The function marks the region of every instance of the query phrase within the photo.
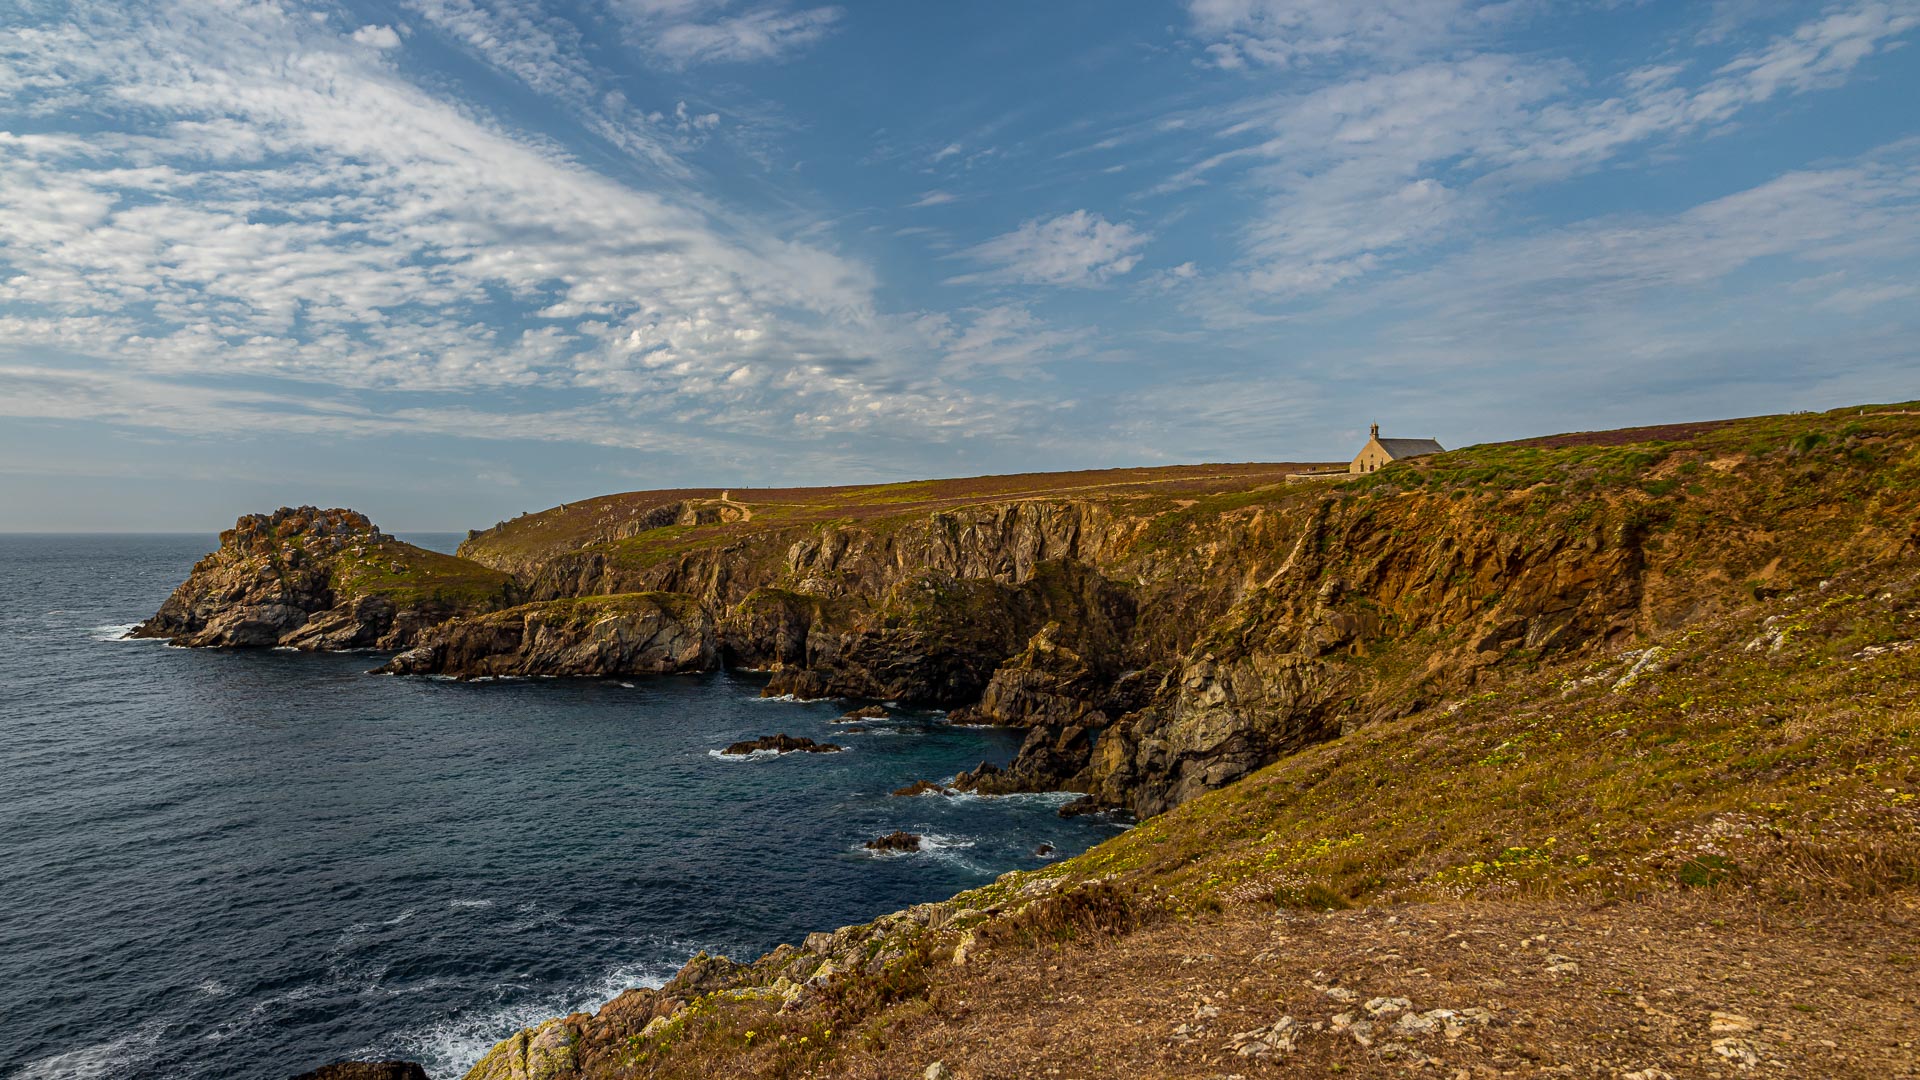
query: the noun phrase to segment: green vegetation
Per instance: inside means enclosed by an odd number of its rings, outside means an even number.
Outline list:
[[[1153,884],[1182,909],[1263,896],[1288,905],[1571,892],[1628,896],[1673,887],[1745,887],[1787,900],[1825,893],[1852,895],[1920,882],[1920,647],[1866,651],[1911,638],[1915,586],[1910,565],[1892,579],[1751,609],[1690,632],[1674,643],[1666,670],[1629,681],[1627,656],[1528,675],[1503,688],[1360,731],[1292,756],[1229,788],[1203,796],[1067,864],[1069,875],[1090,877],[1114,872]]]
[[[343,554],[335,565],[335,590],[346,596],[378,595],[402,607],[432,602],[463,610],[481,610],[515,601],[517,590],[511,576],[473,562],[395,541],[367,545],[361,555]]]

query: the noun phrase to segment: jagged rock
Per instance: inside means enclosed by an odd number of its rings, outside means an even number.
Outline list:
[[[1051,621],[1070,628],[1069,638],[1116,650],[1136,617],[1131,593],[1085,565],[1041,562],[1020,582],[966,578],[928,567],[895,582],[872,598],[873,606],[845,608],[837,624],[815,624],[808,638],[805,666],[777,670],[765,691],[770,696],[873,698],[952,708],[977,702],[997,668]]]
[[[896,832],[868,841],[863,845],[866,849],[880,851],[914,852],[921,849],[922,839],[919,835],[901,831]]]
[[[841,719],[846,720],[875,719],[888,719],[891,715],[888,709],[883,706],[875,704],[858,707],[843,713]]]
[[[829,753],[840,752],[843,748],[835,744],[817,742],[805,737],[792,737],[782,733],[749,740],[739,741],[731,744],[720,752],[725,756],[745,756],[753,753],[767,751],[783,754],[796,752],[813,753]]]
[[[661,990],[661,994],[682,997],[693,997],[724,988],[746,971],[747,967],[724,956],[714,956],[702,951],[695,954]]]
[[[1087,814],[1100,812],[1104,809],[1092,795],[1085,795],[1063,805],[1056,810],[1056,815],[1062,818],[1071,818]]]
[[[727,611],[721,625],[727,662],[734,667],[777,670],[806,665],[808,633],[818,617],[818,601],[814,598],[782,589],[762,588],[751,593]]]
[[[574,1048],[580,1040],[580,1032],[571,1017],[549,1020],[533,1028],[521,1031],[498,1044],[466,1074],[465,1080],[567,1080],[579,1074],[579,1061]]]
[[[362,1061],[334,1063],[296,1076],[292,1080],[429,1080],[428,1075],[419,1063],[395,1061],[366,1062]]]
[[[946,795],[952,794],[952,789],[937,783],[925,780],[916,780],[910,784],[895,790],[890,793],[893,797],[908,797],[931,793]]]

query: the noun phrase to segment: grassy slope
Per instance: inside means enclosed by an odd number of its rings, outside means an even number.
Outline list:
[[[1882,553],[1867,563],[1814,567],[1826,579],[1787,580],[1758,569],[1751,579],[1703,584],[1722,598],[1703,615],[1574,666],[1521,662],[1485,691],[1347,733],[1157,818],[1074,859],[960,895],[952,906],[1001,912],[988,922],[965,918],[937,932],[906,926],[869,950],[902,949],[885,971],[840,979],[823,1008],[783,1012],[749,994],[703,1000],[662,1038],[633,1040],[623,1053],[630,1075],[699,1075],[721,1066],[778,1075],[822,1071],[884,1051],[892,1027],[952,1023],[937,1004],[969,971],[949,966],[953,929],[970,924],[1003,962],[1074,939],[1127,939],[1137,926],[1243,921],[1247,913],[1386,903],[1568,902],[1687,895],[1754,899],[1806,913],[1908,890],[1920,881],[1920,552],[1913,521],[1901,517],[1859,543]],[[1626,497],[1659,506],[1660,528],[1697,538],[1717,530],[1822,529],[1834,504],[1908,506],[1920,483],[1920,418],[1907,408],[1759,419],[1705,427],[1681,443],[1626,443],[1591,437],[1561,444],[1476,447],[1347,482],[1339,498],[1390,499],[1417,489],[1483,502],[1491,515],[1537,500],[1544,515],[1578,515],[1582,496]],[[1753,521],[1719,518],[1714,491],[1728,483],[1765,483]],[[1062,878],[1083,900],[1029,902],[1021,896],[1036,878]],[[1179,512],[1205,516],[1208,501],[1243,502],[1249,493],[1226,491]]]
[[[361,555],[345,553],[333,557],[335,589],[344,597],[375,595],[387,598],[402,608],[420,603],[439,602],[460,610],[481,611],[512,600],[512,579],[504,573],[468,560],[417,547],[395,539],[367,545]]]

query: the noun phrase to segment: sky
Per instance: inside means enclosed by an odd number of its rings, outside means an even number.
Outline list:
[[[282,503],[354,506],[391,530],[465,529],[603,492],[678,486],[780,486],[1209,461],[1346,459],[1377,420],[1384,434],[1462,445],[1538,434],[1920,398],[1920,0],[1491,0],[844,0],[0,0],[0,530],[210,530]]]

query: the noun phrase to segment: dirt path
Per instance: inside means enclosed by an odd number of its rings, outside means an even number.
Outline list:
[[[1587,1076],[1643,1080],[1697,1077],[1899,1077],[1920,1075],[1920,898],[1909,896],[1868,907],[1806,915],[1685,899],[1613,906],[1448,904],[1329,914],[1242,911],[1194,923],[1161,925],[1112,943],[967,967],[942,980],[929,1010],[893,1016],[883,1049],[837,1061],[834,1076],[916,1078],[937,1060],[958,1080],[980,1078],[1429,1076],[1459,1079],[1499,1076]]]

